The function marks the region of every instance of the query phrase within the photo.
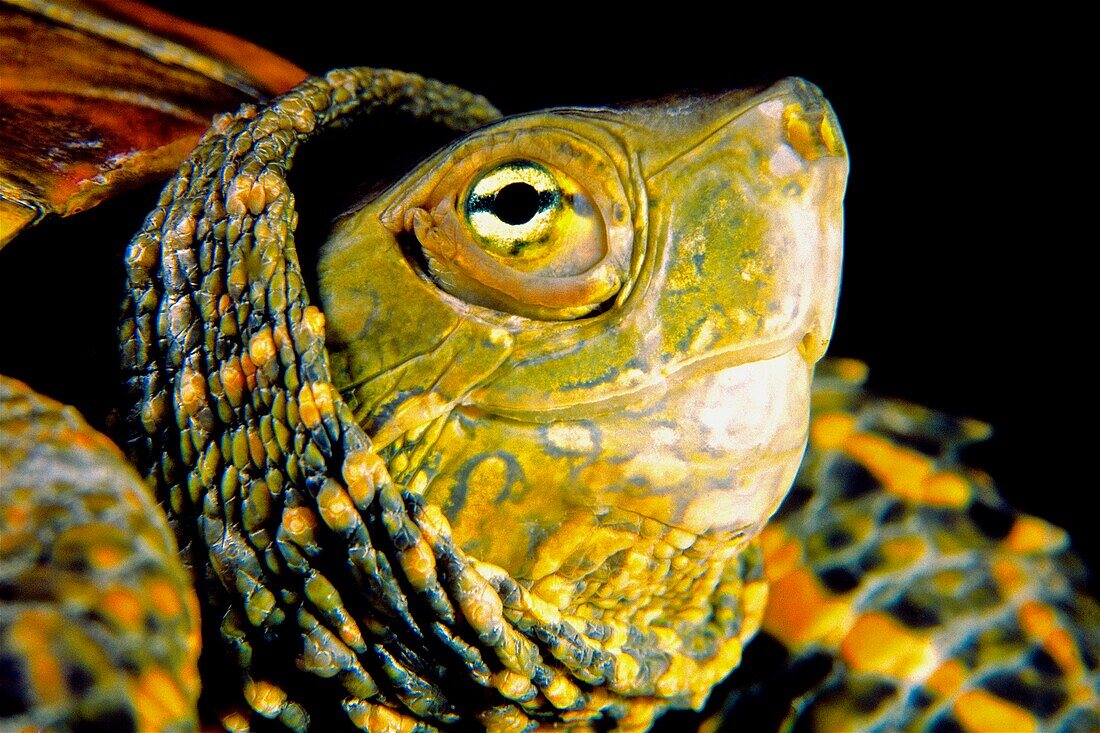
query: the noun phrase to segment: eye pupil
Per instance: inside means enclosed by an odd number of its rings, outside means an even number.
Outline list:
[[[543,207],[542,195],[531,185],[524,182],[514,182],[505,186],[495,193],[489,209],[499,219],[509,225],[517,225],[529,222]]]

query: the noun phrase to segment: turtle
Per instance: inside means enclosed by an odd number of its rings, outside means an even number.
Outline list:
[[[984,475],[958,463],[959,448],[985,434],[984,426],[865,394],[861,364],[845,360],[819,366],[814,422],[807,424],[808,376],[828,340],[838,279],[840,208],[847,156],[837,120],[816,88],[796,78],[762,89],[619,108],[564,109],[503,119],[480,97],[408,74],[355,67],[313,78],[269,104],[218,117],[127,249],[128,290],[121,331],[130,410],[124,444],[155,493],[124,468],[118,451],[69,410],[4,381],[5,505],[6,554],[11,617],[4,615],[5,710],[10,724],[186,729],[196,724],[198,639],[202,639],[203,718],[227,728],[414,730],[479,727],[493,730],[647,728],[668,708],[700,708],[754,635],[760,637],[707,726],[739,725],[775,691],[792,718],[827,729],[1096,727],[1097,610],[1082,594],[1064,533],[1007,507]],[[296,253],[295,200],[285,176],[299,143],[376,105],[472,131],[343,214],[309,271]],[[808,431],[812,452],[786,501]]]

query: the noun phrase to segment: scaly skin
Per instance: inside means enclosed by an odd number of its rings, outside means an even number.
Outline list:
[[[198,605],[188,572],[180,562],[176,542],[151,493],[114,444],[88,427],[75,411],[36,394],[20,382],[0,376],[0,606],[0,726],[5,730],[56,730],[68,727],[107,730],[196,730],[197,722],[199,631]]]
[[[1002,538],[972,516],[974,505],[1001,506],[986,484],[952,464],[955,424],[906,408],[867,401],[852,389],[819,389],[811,458],[791,502],[757,539],[796,471],[807,429],[809,376],[828,339],[837,282],[844,147],[827,107],[810,87],[792,80],[764,92],[622,110],[569,110],[517,118],[461,140],[341,221],[318,266],[322,310],[309,302],[292,239],[296,214],[284,177],[297,145],[321,129],[382,104],[466,130],[497,116],[484,100],[409,74],[347,69],[307,83],[268,107],[221,118],[165,193],[127,253],[131,288],[121,335],[134,403],[131,444],[175,527],[204,607],[203,699],[199,714],[232,730],[262,727],[381,730],[586,728],[646,729],[668,707],[699,707],[761,625],[797,659],[813,653],[836,660],[819,686],[796,690],[794,715],[827,729],[1057,727],[1086,730],[1095,720],[1098,619],[1094,603],[1075,595],[1056,532],[1033,519],[1013,517]],[[568,206],[534,242],[501,243],[503,209],[495,209],[496,175],[548,192],[556,185]],[[741,727],[758,691],[749,681],[711,724]],[[903,445],[930,425],[945,436],[947,451],[935,464]],[[59,657],[39,633],[37,646],[8,643],[16,663]],[[1012,699],[1039,679],[1059,696]],[[161,725],[194,723],[173,705]],[[936,629],[910,607],[933,603]],[[140,721],[144,690],[125,690]],[[22,687],[48,689],[39,673]]]
[[[831,328],[839,265],[839,203],[845,168],[839,134],[818,94],[799,81],[679,107],[686,124],[666,125],[666,108],[644,107],[624,112],[579,111],[510,121],[455,144],[350,219],[320,263],[320,287],[333,327],[306,298],[293,249],[293,207],[282,174],[299,139],[380,97],[407,99],[458,127],[485,120],[492,110],[479,100],[410,75],[345,70],[305,85],[264,111],[221,120],[165,194],[128,253],[132,298],[123,332],[145,461],[200,572],[219,629],[253,711],[298,729],[309,716],[322,721],[342,710],[354,724],[375,730],[398,718],[415,727],[473,721],[501,731],[608,716],[625,728],[642,728],[666,706],[701,705],[711,687],[734,667],[763,610],[754,536],[789,487],[805,440],[810,373]],[[599,268],[584,251],[519,276],[463,260],[450,189],[521,155],[581,182],[601,220],[592,248],[607,254],[607,271],[580,285]],[[518,465],[517,482],[502,503],[504,522],[485,522],[492,477],[467,481],[467,502],[455,503],[454,475],[491,459]],[[526,311],[519,318],[456,300],[457,291],[494,277],[525,279],[503,307]],[[661,426],[678,441],[616,481],[612,467],[637,456]],[[413,235],[429,252],[438,286],[404,254],[401,240]],[[582,432],[602,447],[587,460],[571,456]],[[364,384],[344,364],[396,377]],[[609,474],[603,484],[570,476],[570,468]],[[328,330],[338,375],[334,388],[324,339]],[[547,295],[535,306],[514,303],[541,287]],[[523,556],[532,531],[540,540],[529,563]],[[354,309],[365,301],[379,316],[374,321]],[[336,389],[346,386],[358,419]],[[530,405],[550,402],[545,416]]]
[[[784,717],[801,729],[824,730],[1038,731],[1094,731],[1100,727],[1100,606],[1084,593],[1084,568],[1070,551],[1067,533],[1038,518],[1014,511],[1000,498],[990,477],[961,463],[959,449],[988,436],[987,425],[956,419],[909,404],[872,397],[860,388],[867,369],[856,361],[827,362],[815,378],[814,415],[807,459],[786,503],[761,535],[770,595],[760,644],[772,650],[771,669],[785,659],[782,674],[745,671],[715,724],[764,717],[773,725]]]

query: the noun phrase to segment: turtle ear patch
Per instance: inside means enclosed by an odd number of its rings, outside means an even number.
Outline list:
[[[503,140],[499,134],[475,135],[450,154],[448,164],[431,168],[413,181],[413,186],[383,214],[383,222],[395,233],[412,235],[420,249],[418,260],[437,287],[466,302],[538,320],[572,320],[601,313],[620,294],[628,278],[634,235],[628,199],[616,168],[597,147],[563,131],[540,129],[513,131]]]

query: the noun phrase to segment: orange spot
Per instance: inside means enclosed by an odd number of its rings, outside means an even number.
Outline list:
[[[434,557],[426,546],[425,542],[419,541],[400,555],[400,561],[409,581],[414,587],[423,588],[435,575],[435,564]]]
[[[833,643],[843,635],[851,622],[851,608],[849,604],[822,589],[816,577],[807,568],[799,568],[772,583],[762,627],[789,646],[797,647],[818,641]]]
[[[186,716],[188,712],[188,702],[171,676],[162,669],[154,667],[144,672],[136,682],[135,693],[132,698],[137,712],[139,730],[163,730]]]
[[[352,706],[349,711],[349,717],[356,726],[365,731],[384,731],[388,733],[410,733],[415,730],[418,724],[416,720],[385,706],[362,701],[360,705]]]
[[[333,390],[330,384],[326,382],[313,382],[310,386],[313,393],[314,402],[318,409],[323,414],[332,414],[334,409],[333,400]]]
[[[59,703],[66,695],[60,664],[54,656],[50,643],[52,637],[59,631],[56,617],[44,611],[30,610],[17,617],[10,629],[8,638],[13,649],[23,660],[30,685],[38,701],[45,704]]]
[[[1038,601],[1028,601],[1020,606],[1019,617],[1021,625],[1029,635],[1036,639],[1043,640],[1056,627],[1055,614],[1054,610],[1048,606]]]
[[[263,367],[273,359],[275,354],[275,346],[273,338],[269,330],[266,329],[255,335],[250,341],[249,346],[249,355],[253,364],[257,367]]]
[[[816,160],[820,155],[818,148],[818,139],[814,130],[803,116],[803,111],[800,105],[788,105],[783,114],[788,142],[799,154],[804,159],[810,161]]]
[[[325,322],[325,316],[316,306],[310,305],[305,308],[303,314],[303,323],[312,334],[319,336],[324,334]]]
[[[957,474],[946,472],[933,473],[926,479],[923,486],[923,502],[932,505],[954,507],[963,507],[969,503],[971,495],[970,487],[966,480]]]
[[[81,448],[107,450],[116,455],[122,456],[121,450],[103,435],[85,430],[65,428],[58,432],[58,441],[62,443],[70,443]]]
[[[352,618],[346,618],[338,627],[338,631],[341,638],[348,646],[354,649],[361,649],[363,644],[363,639],[361,631],[357,623]]]
[[[4,507],[0,512],[0,522],[1,520],[9,531],[14,532],[19,531],[27,527],[31,514],[29,506],[19,504],[15,504]],[[0,546],[4,546],[4,534],[0,533]]]
[[[249,722],[247,717],[240,711],[233,711],[223,716],[221,720],[224,728],[231,733],[243,733],[249,730]]]
[[[1028,582],[1028,577],[1018,563],[1010,559],[1001,558],[994,561],[991,566],[991,571],[1003,595],[1009,598],[1013,595]]]
[[[1055,610],[1049,606],[1037,601],[1028,601],[1021,605],[1018,618],[1022,627],[1032,638],[1040,641],[1047,652],[1069,677],[1084,673],[1083,663],[1079,655],[1076,643],[1071,635],[1058,624]]]
[[[359,515],[347,494],[342,489],[334,480],[327,480],[317,496],[318,508],[322,518],[329,527],[337,531],[345,531],[357,523]]]
[[[775,581],[792,571],[802,561],[802,544],[795,539],[790,537],[780,526],[772,524],[765,527],[760,536],[761,547],[764,559],[765,574],[769,581]]]
[[[908,536],[892,538],[881,543],[880,549],[884,558],[888,564],[895,567],[909,565],[923,557],[928,549],[925,538],[917,536]]]
[[[839,359],[835,361],[836,374],[845,381],[855,383],[863,382],[867,378],[868,372],[868,368],[866,364],[858,360],[852,359]]]
[[[113,545],[99,545],[91,548],[88,552],[88,558],[92,565],[101,570],[106,570],[115,568],[122,564],[126,557],[126,553],[118,547]]]
[[[171,583],[161,578],[150,582],[146,587],[147,596],[153,608],[162,616],[166,618],[175,618],[183,612],[183,605],[177,592]]]
[[[1014,524],[1004,542],[1010,551],[1020,554],[1025,554],[1037,552],[1049,552],[1065,544],[1066,536],[1063,531],[1038,518],[1024,515],[1019,517]]]
[[[113,619],[122,627],[131,629],[136,628],[140,625],[144,617],[144,612],[139,597],[130,589],[117,586],[106,591],[101,598],[101,607],[104,613]]]
[[[368,449],[362,449],[347,456],[342,467],[342,474],[348,488],[348,492],[356,506],[361,510],[365,510],[373,500],[376,486],[383,482],[386,477],[385,464],[379,456]]]
[[[1078,654],[1077,646],[1072,636],[1064,628],[1055,628],[1046,638],[1043,645],[1045,649],[1060,667],[1071,677],[1084,673],[1083,664]]]
[[[530,680],[525,676],[504,668],[492,675],[492,683],[500,692],[504,696],[511,699],[517,699],[525,696],[533,691]]]
[[[220,374],[223,387],[228,397],[234,402],[239,400],[245,385],[245,376],[239,364],[235,361],[227,361],[221,366]]]
[[[1037,721],[1029,712],[992,694],[982,690],[970,690],[960,695],[953,705],[953,711],[966,731],[970,733],[1002,733],[1009,731],[1020,733],[1037,730]]]
[[[932,472],[932,463],[930,459],[915,452],[895,446],[882,437],[868,434],[855,434],[846,442],[845,449],[852,457],[864,465],[891,493],[910,502],[919,503],[924,500],[923,482]]]
[[[810,439],[813,445],[822,450],[833,450],[841,448],[849,437],[856,431],[856,420],[853,415],[841,412],[827,412],[814,418],[811,424],[810,433]]]
[[[206,383],[204,378],[197,372],[187,369],[181,374],[179,396],[181,405],[188,414],[195,414],[203,405],[206,394]]]
[[[845,661],[857,672],[872,672],[898,678],[910,679],[935,661],[935,650],[930,640],[905,628],[886,613],[871,612],[858,617],[841,644],[841,653]]]
[[[273,331],[273,341],[277,348],[281,349],[292,343],[285,325],[278,325]]]
[[[580,694],[579,690],[565,675],[557,674],[549,685],[545,687],[542,691],[547,700],[558,709],[568,708],[576,701]],[[615,666],[615,677],[618,678],[622,676],[619,669],[621,661],[625,659],[633,662],[633,658],[625,654],[617,659]]]
[[[284,530],[294,542],[300,545],[311,544],[314,540],[313,532],[317,525],[316,517],[309,509],[302,507],[292,507],[285,511],[282,518],[282,526]]]
[[[320,423],[321,416],[314,401],[313,391],[306,384],[299,392],[298,398],[299,406],[299,415],[302,421],[307,427],[314,428]]]
[[[248,680],[244,686],[244,694],[247,702],[255,711],[269,718],[273,718],[282,708],[286,701],[286,693],[280,688],[266,681],[258,681]]]
[[[968,673],[964,665],[958,659],[949,659],[939,666],[927,680],[926,687],[942,697],[947,697],[953,694],[965,681]]]

